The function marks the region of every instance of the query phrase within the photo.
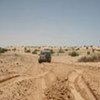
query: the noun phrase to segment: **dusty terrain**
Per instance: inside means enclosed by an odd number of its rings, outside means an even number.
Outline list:
[[[35,55],[27,53],[16,53],[12,52],[14,53],[9,53],[1,54],[0,57],[0,100],[100,100],[100,62],[82,63],[77,62],[78,57],[62,56],[53,56],[52,58],[52,62],[50,63],[45,63],[39,64],[38,61],[38,55]]]

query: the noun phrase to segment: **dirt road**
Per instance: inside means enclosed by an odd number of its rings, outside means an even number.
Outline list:
[[[87,67],[82,67],[85,65],[83,64],[78,64],[69,60],[67,62],[63,60],[61,62],[61,57],[53,57],[53,59],[51,63],[45,63],[39,64],[38,61],[38,57],[37,55],[27,54],[5,54],[0,56],[0,76],[1,74],[0,81],[0,100],[100,100],[99,95],[99,87],[97,91],[94,92],[92,89],[98,88],[92,84],[95,88],[91,88],[90,86],[91,84],[89,82],[87,85],[88,79],[88,78],[86,74],[87,71],[90,72],[90,76],[89,79],[92,79],[92,83],[93,81],[91,74],[92,73],[93,74],[91,70],[89,70],[90,66],[86,68]],[[99,77],[100,78],[99,76],[97,79],[97,81]],[[94,68],[93,65],[92,68]],[[91,82],[91,80],[88,81]],[[96,83],[99,84],[99,82]]]

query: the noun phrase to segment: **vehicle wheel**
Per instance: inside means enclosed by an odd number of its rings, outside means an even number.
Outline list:
[[[43,62],[39,60],[38,62],[41,63]]]
[[[51,60],[49,60],[48,63],[51,63]]]

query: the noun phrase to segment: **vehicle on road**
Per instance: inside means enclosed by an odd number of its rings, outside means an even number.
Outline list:
[[[51,60],[51,51],[49,50],[42,50],[39,55],[38,63],[39,62],[40,63],[45,62],[49,62],[50,64]]]

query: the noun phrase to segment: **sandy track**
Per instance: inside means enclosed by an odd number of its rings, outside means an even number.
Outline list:
[[[20,61],[21,59],[21,63],[24,65],[21,67],[16,67],[18,73],[12,74],[8,74],[10,73],[3,75],[0,79],[1,83],[0,84],[0,100],[59,100],[96,100],[95,96],[94,96],[92,91],[91,91],[82,77],[82,69],[81,71],[74,68],[72,64],[72,67],[70,67],[71,63],[69,64],[61,62],[57,63],[59,62],[45,63],[39,64],[37,60],[37,56],[29,55],[31,54],[27,55],[25,55],[27,54],[19,56],[22,58],[17,57],[19,58],[16,57],[16,61]],[[57,87],[56,92],[52,87],[54,86],[56,89]],[[65,68],[67,69],[62,69],[63,66],[67,67]],[[45,92],[48,91],[49,91],[49,93]],[[53,89],[53,91],[51,91],[52,89]],[[60,90],[60,91],[57,90],[61,89]],[[9,59],[11,60],[10,57]],[[66,89],[68,90],[63,90]],[[25,61],[25,65],[24,63]],[[66,78],[66,82],[65,80]],[[65,77],[62,77],[63,76]]]

